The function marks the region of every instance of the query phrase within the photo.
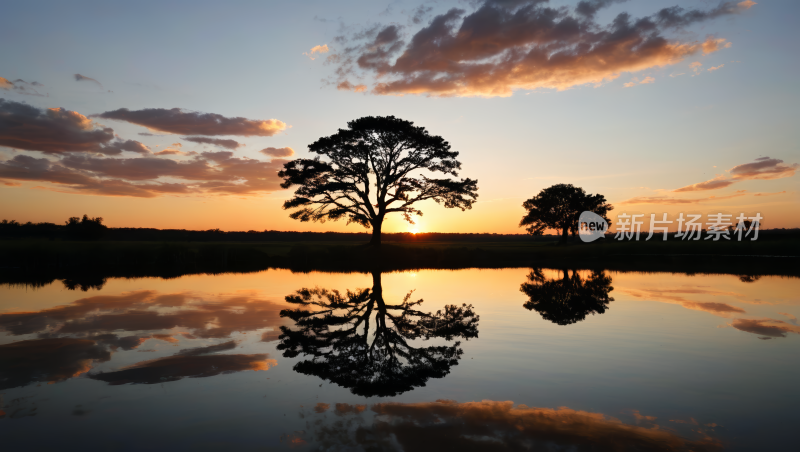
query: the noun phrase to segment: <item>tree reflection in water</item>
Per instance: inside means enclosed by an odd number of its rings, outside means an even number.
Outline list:
[[[545,319],[560,325],[568,325],[584,320],[587,314],[604,313],[608,307],[608,303],[615,300],[608,294],[614,289],[611,285],[613,279],[603,271],[593,271],[588,278],[584,278],[573,269],[571,276],[566,268],[562,270],[563,277],[559,279],[547,279],[541,269],[534,268],[528,276],[528,280],[520,286],[520,290],[530,298],[523,306],[529,310],[535,310]]]
[[[296,306],[295,310],[283,310],[280,315],[295,321],[295,329],[283,326],[278,349],[283,350],[284,357],[295,357],[302,354],[311,358],[295,364],[294,371],[308,375],[314,375],[350,389],[355,394],[365,396],[394,396],[424,385],[428,379],[445,377],[463,354],[459,341],[448,343],[457,338],[469,339],[478,337],[478,318],[471,305],[448,305],[434,314],[417,310],[424,300],[411,301],[412,291],[408,293],[400,304],[389,304],[384,301],[380,272],[372,272],[373,284],[371,289],[348,290],[343,294],[336,290],[304,288],[286,297],[286,301]],[[412,340],[444,339],[448,344],[420,347]]]

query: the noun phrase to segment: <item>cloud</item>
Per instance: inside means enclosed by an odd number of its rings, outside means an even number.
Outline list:
[[[410,19],[412,23],[416,24],[420,24],[426,19],[429,14],[434,8],[424,5],[420,5],[415,9],[411,12],[413,13]]]
[[[711,72],[715,71],[724,67],[724,64],[721,64],[721,65],[714,67],[709,68],[708,71]]]
[[[109,111],[94,116],[106,119],[125,121],[146,127],[155,131],[186,135],[200,135],[204,136],[227,135],[250,136],[272,136],[286,129],[287,125],[283,122],[276,119],[262,120],[252,120],[240,117],[230,118],[217,114],[185,111],[179,108],[166,109],[160,108],[154,108],[131,111],[125,108]]]
[[[95,79],[79,74],[74,74],[74,76],[75,80],[79,82],[83,81],[92,83],[96,84],[101,87],[103,87],[103,86],[100,82]]]
[[[266,370],[277,365],[277,360],[269,359],[267,354],[233,354],[231,355],[177,355],[141,362],[114,372],[104,372],[88,375],[92,379],[106,382],[112,385],[129,384],[158,384],[173,381],[177,381],[187,377],[192,378],[208,377],[247,370],[260,371]]]
[[[800,334],[800,326],[788,323],[780,320],[770,319],[735,319],[730,325],[739,330],[754,334],[775,338],[785,338],[787,333],[791,333]]]
[[[94,362],[104,362],[110,360],[111,354],[107,348],[93,340],[87,339],[65,338],[46,338],[42,339],[26,340],[0,345],[0,390],[23,386],[36,382],[59,382],[86,373],[91,369]]]
[[[674,192],[685,192],[711,190],[727,187],[735,183],[745,180],[752,180],[756,179],[767,180],[784,178],[793,176],[797,170],[798,164],[785,165],[782,160],[765,157],[761,157],[750,163],[735,166],[728,171],[730,177],[719,175],[713,179],[674,190]]]
[[[631,81],[624,84],[623,86],[627,88],[628,87],[632,87],[638,84],[651,84],[655,82],[655,78],[651,77],[647,77],[640,81],[639,80],[639,79],[635,77]]]
[[[360,92],[366,92],[368,88],[366,85],[362,84],[355,85],[351,84],[348,80],[343,80],[337,84],[337,90],[349,91]]]
[[[671,428],[658,428],[655,417],[638,415],[643,425],[628,424],[604,414],[570,409],[566,407],[555,409],[515,405],[512,401],[459,402],[447,400],[438,400],[434,402],[406,403],[391,402],[374,404],[370,408],[377,416],[372,420],[364,419],[347,409],[345,419],[336,419],[336,427],[327,425],[322,418],[311,422],[314,438],[329,449],[336,449],[346,445],[348,449],[356,445],[366,448],[438,451],[445,445],[454,450],[480,450],[495,451],[518,450],[629,450],[666,451],[691,450],[698,452],[722,451],[722,444],[707,434],[714,427],[694,426],[686,433],[697,438],[691,439],[681,436]],[[349,429],[347,420],[355,421]]]
[[[740,193],[724,196],[712,196],[705,198],[672,198],[663,196],[649,197],[635,197],[622,202],[621,204],[666,204],[670,205],[683,204],[694,204],[713,201],[719,201],[743,196],[746,194]]]
[[[790,177],[794,175],[799,165],[797,163],[789,165],[784,165],[783,160],[766,157],[760,157],[754,162],[735,166],[729,171],[734,180],[749,180],[754,179],[769,180]]]
[[[703,182],[691,185],[674,190],[674,192],[684,192],[701,191],[718,189],[727,187],[735,183],[735,181],[729,180],[724,177],[725,176],[720,175],[710,180]]]
[[[13,91],[19,94],[27,95],[40,96],[44,97],[45,95],[41,93],[35,88],[45,86],[40,83],[34,81],[34,82],[29,83],[21,79],[14,80],[13,82],[3,77],[0,77],[0,89],[8,91]]]
[[[303,55],[307,56],[312,60],[316,59],[315,58],[321,54],[330,52],[328,47],[327,44],[325,45],[318,45],[311,48],[309,52],[304,52]]]
[[[339,90],[352,90],[351,77],[372,79],[372,93],[380,95],[424,94],[434,96],[458,96],[507,97],[517,90],[551,89],[564,90],[587,84],[596,86],[615,79],[625,72],[631,73],[675,64],[692,55],[711,53],[731,45],[723,38],[708,37],[704,42],[683,42],[665,37],[663,33],[726,15],[739,13],[750,7],[727,2],[707,11],[677,7],[665,8],[650,16],[634,19],[628,13],[619,13],[608,26],[595,22],[595,11],[616,2],[608,1],[582,1],[573,13],[567,8],[554,8],[541,1],[507,1],[485,0],[472,14],[456,7],[436,16],[406,42],[400,25],[383,26],[336,38],[341,50],[334,50],[325,60],[335,68],[332,76]]]
[[[168,148],[151,156],[136,158],[105,158],[76,154],[63,155],[58,161],[21,155],[0,162],[0,179],[48,182],[59,186],[50,189],[61,192],[113,196],[125,196],[150,198],[166,194],[223,194],[255,195],[279,190],[281,181],[277,174],[287,160],[275,159],[269,162],[246,158],[234,158],[233,153],[228,151],[195,153]],[[195,154],[191,160],[178,161],[162,157],[170,155],[189,155]]]
[[[316,404],[314,408],[314,412],[320,414],[325,412],[330,408],[330,404],[322,403],[321,402]]]
[[[205,355],[219,352],[232,350],[239,344],[235,341],[231,340],[232,341],[225,342],[218,344],[208,346],[185,349],[178,352],[176,355],[185,356],[194,356]]]
[[[259,152],[265,155],[272,157],[290,157],[295,154],[294,150],[290,147],[279,148],[271,147],[266,148],[259,151]]]
[[[24,155],[17,155],[11,159],[0,162],[0,177],[18,180],[47,182],[63,186],[63,188],[54,188],[53,191],[64,191],[64,188],[69,188],[68,192],[112,196],[153,197],[163,194],[189,193],[191,190],[184,184],[157,182],[142,184],[134,184],[120,179],[101,179],[86,171],[76,171],[58,163],[52,162],[45,158],[36,158]],[[70,155],[67,159],[80,159],[74,155]],[[122,162],[126,160],[116,160]]]
[[[0,145],[18,149],[44,152],[48,154],[59,154],[73,152],[98,153],[108,155],[118,155],[125,151],[147,154],[151,152],[149,148],[138,141],[130,140],[124,141],[116,139],[113,129],[98,126],[89,118],[77,112],[59,108],[39,109],[26,104],[0,99]]]
[[[259,298],[251,294],[224,295],[218,296],[207,294],[169,293],[165,294],[150,290],[140,290],[117,295],[102,295],[79,299],[67,305],[33,312],[12,312],[0,314],[0,331],[15,335],[42,333],[64,334],[101,335],[123,331],[144,333],[148,337],[163,339],[172,335],[165,335],[159,331],[180,328],[190,330],[192,335],[199,338],[228,338],[235,332],[245,332],[268,328],[276,330],[287,321],[280,317],[280,311],[288,306]]]
[[[623,289],[623,291],[637,298],[652,300],[669,303],[676,303],[688,309],[702,311],[722,317],[728,317],[733,314],[743,314],[747,312],[744,309],[720,302],[706,302],[687,299],[685,295],[735,296],[740,297],[740,294],[692,288],[680,288],[678,289],[655,289],[627,290]]]
[[[233,150],[244,145],[236,141],[231,139],[217,139],[204,137],[192,136],[187,137],[183,137],[182,139],[188,141],[203,144],[208,144],[224,148]]]
[[[784,194],[788,192],[784,190],[784,191],[768,193],[756,193],[752,196],[762,197],[760,196],[771,196],[775,195]]]

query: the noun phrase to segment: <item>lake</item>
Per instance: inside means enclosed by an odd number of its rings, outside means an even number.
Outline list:
[[[68,446],[99,450],[478,450],[653,451],[788,450],[796,448],[797,403],[800,399],[800,278],[772,276],[702,275],[518,268],[499,269],[431,270],[382,273],[294,273],[285,269],[253,273],[110,280],[99,289],[69,290],[60,281],[35,289],[21,285],[0,287],[0,437],[5,450],[52,450]]]

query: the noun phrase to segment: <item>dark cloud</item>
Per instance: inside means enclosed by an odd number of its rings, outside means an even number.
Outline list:
[[[434,8],[425,5],[421,5],[412,11],[411,22],[415,24],[420,24],[426,19],[429,14]]]
[[[0,179],[48,182],[59,185],[53,190],[78,193],[113,196],[153,197],[165,194],[229,194],[252,195],[279,190],[281,179],[276,175],[286,160],[276,159],[269,162],[245,158],[234,158],[230,151],[204,152],[189,161],[178,161],[154,156],[128,159],[101,158],[75,154],[69,154],[56,161],[22,155],[17,155],[8,160],[0,161]],[[180,183],[158,181],[163,177],[184,180]],[[177,153],[185,155],[197,154],[173,150]],[[161,154],[172,154],[166,149]]]
[[[734,319],[731,325],[736,329],[761,336],[780,338],[786,337],[786,333],[791,333],[800,334],[800,327],[796,325],[780,320],[770,319]]]
[[[577,5],[575,9],[578,14],[587,18],[593,19],[597,11],[612,4],[617,3],[622,3],[628,0],[581,0]]]
[[[125,141],[116,139],[112,128],[99,127],[90,119],[80,113],[62,108],[52,108],[41,110],[26,104],[0,99],[0,145],[18,149],[44,152],[50,154],[60,154],[70,152],[98,153],[108,155],[118,155],[125,151],[149,154],[149,148],[133,139]]]
[[[168,330],[178,327],[191,330],[194,337],[203,338],[228,338],[233,332],[245,332],[268,328],[276,329],[287,322],[278,314],[288,306],[257,298],[253,296],[241,295],[226,297],[202,297],[185,293],[169,294],[160,294],[154,291],[142,290],[115,296],[106,295],[83,298],[67,305],[34,312],[16,312],[0,314],[0,330],[15,335],[40,333],[93,335],[99,341],[110,341],[105,335],[121,331],[136,332],[149,331],[146,335],[140,337],[167,340],[173,335],[160,335],[155,331]],[[165,308],[171,308],[165,312],[161,312]]]
[[[74,74],[74,79],[79,82],[83,81],[92,83],[96,84],[101,87],[103,86],[100,82],[95,79],[79,74]]]
[[[27,181],[49,182],[58,185],[52,190],[107,196],[153,197],[163,194],[174,194],[189,193],[194,191],[184,184],[156,182],[140,184],[134,184],[120,179],[101,179],[86,171],[76,171],[58,163],[52,162],[45,158],[38,158],[22,155],[16,155],[11,159],[0,162],[0,177],[4,178]],[[77,157],[72,155],[68,157],[67,162]]]
[[[238,142],[231,139],[216,139],[204,137],[191,136],[189,137],[183,137],[182,139],[187,141],[204,144],[208,144],[224,148],[231,149],[233,150],[243,145]]]
[[[757,179],[766,180],[778,179],[793,176],[796,172],[798,168],[798,164],[784,164],[783,160],[766,157],[761,157],[750,163],[738,165],[728,170],[730,177],[720,176],[707,181],[691,185],[674,190],[676,192],[683,192],[713,190],[727,187],[735,183],[746,180],[753,180]]]
[[[419,451],[461,450],[468,451],[555,450],[586,451],[625,451],[629,450],[706,452],[723,450],[721,443],[709,435],[713,427],[691,425],[691,429],[685,427],[687,437],[681,436],[672,428],[659,428],[655,417],[633,413],[640,425],[625,423],[604,414],[575,410],[564,407],[556,409],[530,407],[507,401],[458,402],[445,400],[428,403],[381,403],[370,406],[376,417],[371,420],[358,415],[362,411],[346,404],[336,405],[336,413],[345,416],[329,424],[321,416],[310,423],[314,429],[314,439],[326,450],[357,446],[367,450],[397,449]]]
[[[423,94],[437,96],[510,96],[514,90],[545,88],[561,90],[585,84],[597,85],[617,78],[622,73],[675,64],[690,55],[713,52],[729,45],[724,39],[709,38],[704,42],[682,42],[662,36],[663,32],[749,9],[752,3],[725,2],[711,11],[687,10],[677,7],[663,9],[648,17],[633,19],[628,13],[620,13],[608,26],[596,23],[594,17],[597,10],[616,2],[608,0],[588,0],[579,3],[576,11],[548,6],[542,1],[487,0],[470,14],[456,7],[433,18],[429,24],[412,35],[408,43],[403,40],[401,27],[395,25],[361,31],[335,40],[341,47],[326,59],[335,66],[334,77],[338,89],[349,89],[351,79],[369,77],[374,81],[372,93],[386,95]]]
[[[166,109],[160,108],[154,108],[131,111],[125,108],[106,112],[95,116],[100,118],[124,121],[143,126],[153,130],[175,134],[212,136],[217,135],[262,136],[271,136],[282,131],[287,127],[285,123],[276,119],[262,120],[252,120],[240,117],[230,118],[217,114],[186,111],[179,108]]]
[[[205,355],[234,349],[237,345],[236,341],[231,340],[231,341],[213,345],[193,348],[181,350],[180,352],[176,353],[176,356],[194,356]]]
[[[277,364],[275,360],[269,359],[267,354],[235,354],[231,355],[176,355],[138,363],[118,371],[92,374],[88,378],[106,382],[112,385],[129,384],[158,384],[166,382],[180,380],[187,377],[192,378],[208,377],[248,370],[258,371],[267,370]]]
[[[295,154],[294,150],[290,147],[277,148],[273,147],[268,147],[259,151],[259,152],[267,156],[274,157],[290,157]]]
[[[20,341],[9,344],[0,345],[0,390],[22,386],[37,382],[59,382],[79,375],[88,372],[94,362],[104,362],[110,360],[111,354],[106,348],[93,340],[70,338],[46,338],[40,339]]]
[[[40,96],[44,97],[45,95],[39,92],[36,88],[45,86],[35,81],[30,83],[18,78],[12,82],[5,78],[0,77],[0,89],[16,92],[16,93],[25,95]]]

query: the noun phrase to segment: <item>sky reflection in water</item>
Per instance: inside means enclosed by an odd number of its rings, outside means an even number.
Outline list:
[[[503,269],[362,274],[300,273],[278,270],[243,275],[189,276],[176,279],[111,280],[100,291],[68,291],[59,282],[37,291],[0,287],[0,428],[7,444],[30,448],[86,443],[87,437],[101,446],[132,451],[153,443],[162,448],[236,449],[341,447],[357,449],[440,450],[444,448],[522,450],[553,444],[584,450],[742,450],[791,445],[797,395],[800,279],[765,276],[646,274],[540,269]]]

